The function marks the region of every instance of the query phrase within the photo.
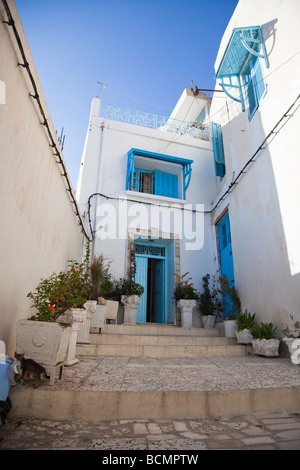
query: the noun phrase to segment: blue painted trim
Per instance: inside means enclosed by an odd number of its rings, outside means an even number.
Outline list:
[[[221,77],[222,82],[221,83],[222,88],[226,95],[230,97],[232,99],[236,101],[241,103],[242,110],[244,111],[245,109],[244,101],[243,96],[241,85],[241,83],[239,75],[231,75],[227,77]],[[226,87],[233,88],[235,88],[239,90],[240,99],[237,98],[230,94]],[[232,76],[236,77],[238,84],[239,85],[234,85],[232,82]],[[229,83],[224,83],[224,78],[228,78],[229,79]]]
[[[222,133],[222,128],[220,124],[218,123],[212,122],[212,138],[214,157],[216,176],[223,178],[226,172],[225,161]]]
[[[226,49],[216,74],[216,79],[221,79],[221,85],[224,92],[232,99],[241,103],[242,111],[245,111],[245,107],[242,90],[240,78],[243,68],[250,54],[253,56],[264,59],[266,67],[269,68],[269,62],[263,37],[260,26],[248,27],[234,28]],[[230,94],[227,87],[239,89],[240,100]],[[234,85],[232,82],[232,77],[236,77],[238,84]],[[256,51],[259,45],[261,48],[261,52]],[[229,83],[224,83],[225,78],[229,79]]]
[[[132,148],[129,152],[135,155],[162,160],[183,165],[185,165],[193,163],[193,160],[190,160],[172,156],[153,152],[146,151],[139,149]]]
[[[133,185],[134,171],[134,153],[130,152],[128,152],[127,166],[126,185],[126,190],[130,189]]]
[[[255,49],[250,47],[249,43],[258,44],[262,47],[262,52],[259,56],[265,59],[266,67],[269,68],[269,63],[265,46],[263,37],[260,26],[253,26],[251,27],[246,27],[234,28],[226,49],[219,66],[218,70],[216,74],[216,78],[219,78],[231,75],[240,75],[242,69],[248,57],[248,53],[256,55],[260,54]],[[234,52],[239,47],[239,59],[231,63],[231,59],[235,56]],[[227,70],[230,64],[231,72]],[[242,44],[242,49],[238,46]],[[248,33],[250,37],[245,36]],[[253,37],[255,33],[256,37]]]
[[[192,171],[191,164],[189,164],[183,167],[183,199],[186,199],[186,192],[188,187],[190,183]]]
[[[135,257],[143,257],[156,259],[160,259],[165,260],[167,256],[166,251],[165,249],[165,255],[163,256],[156,256],[152,254],[148,254],[144,253],[140,254],[139,253],[135,253]],[[135,242],[136,245],[148,245],[150,244],[148,240],[144,240],[146,241],[139,242]],[[164,245],[155,244],[155,247],[164,248],[166,248],[166,246]]]
[[[164,270],[163,276],[164,274],[164,301],[163,324],[166,324],[168,319],[167,315],[168,309],[167,311],[168,305],[168,300],[167,296],[168,292],[168,283],[167,268],[168,264],[167,259],[167,249],[166,245],[156,244],[155,245],[155,246],[163,248],[165,248],[165,256],[158,256],[146,254],[141,254],[135,253],[135,257],[138,258],[142,258],[162,260],[164,263],[163,272]],[[150,245],[149,240],[144,240],[140,242],[137,242],[136,240],[135,244],[144,245]],[[147,294],[148,296],[148,291]]]

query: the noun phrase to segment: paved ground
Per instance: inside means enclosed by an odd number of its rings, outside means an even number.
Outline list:
[[[164,451],[171,451],[182,455],[185,451],[189,451],[196,456],[198,450],[300,450],[300,415],[287,413],[277,414],[259,414],[236,417],[215,419],[197,419],[175,420],[167,419],[147,420],[149,419],[103,421],[94,423],[57,421],[40,419],[10,419],[8,423],[0,428],[0,450],[16,450],[21,449],[34,450],[76,450],[125,451],[131,451],[130,455],[140,455],[133,452],[139,450],[147,451],[149,455],[158,451],[160,456],[156,457],[158,465]]]
[[[220,449],[249,449],[300,450],[300,414],[285,413],[273,414],[257,414],[233,417],[186,419],[128,419],[90,422],[79,422],[26,418],[26,411],[23,417],[8,417],[8,423],[0,428],[0,449],[25,449],[112,450],[129,451],[142,450],[150,452],[174,451],[178,452]],[[63,381],[57,380],[53,388],[48,384],[41,385],[41,389],[66,390],[117,390],[124,391],[135,390],[141,392],[148,390],[218,390],[234,388],[267,388],[300,386],[300,367],[291,364],[290,359],[249,357],[227,357],[172,359],[159,360],[146,358],[82,357],[77,365],[65,369]]]
[[[45,382],[40,388],[44,390],[99,391],[141,392],[174,391],[207,391],[253,389],[300,386],[300,366],[292,364],[289,358],[270,358],[251,355],[247,356],[168,358],[127,357],[99,356],[78,356],[80,363],[64,368],[63,380],[56,380],[53,386]]]

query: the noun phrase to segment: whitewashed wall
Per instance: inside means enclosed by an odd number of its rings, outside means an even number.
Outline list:
[[[300,219],[300,195],[298,179],[300,164],[298,145],[298,136],[300,120],[299,100],[287,119],[283,121],[249,170],[232,192],[215,211],[214,222],[228,206],[231,225],[235,280],[244,308],[257,313],[258,320],[271,321],[280,329],[300,319],[300,246],[299,241]],[[263,69],[267,91],[250,123],[247,111],[242,112],[240,104],[216,92],[211,108],[211,119],[222,124],[226,166],[226,176],[218,185],[219,194],[215,201],[224,193],[234,178],[262,143],[264,139],[296,99],[300,91],[300,56],[299,52],[300,34],[300,4],[298,0],[287,0],[283,2],[279,0],[254,0],[250,2],[246,0],[240,0],[222,39],[215,66],[217,70],[231,35],[232,29],[236,27],[260,25],[264,36],[270,67]]]
[[[11,27],[3,23],[7,18],[1,1],[0,6],[0,77],[5,86],[5,94],[0,101],[0,201],[1,219],[0,242],[1,252],[0,275],[0,339],[5,341],[8,355],[13,355],[15,351],[15,325],[17,320],[33,314],[26,296],[28,292],[34,289],[41,278],[66,268],[68,259],[73,258],[81,260],[83,251],[83,236],[73,209],[60,168],[56,163],[35,101],[28,95],[33,92],[25,69],[16,64],[22,62]],[[8,1],[28,61],[36,83],[39,95],[53,135],[55,133],[25,36],[13,2]]]

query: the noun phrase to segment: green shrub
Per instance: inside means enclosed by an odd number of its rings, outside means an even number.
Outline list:
[[[255,318],[256,314],[255,313],[252,315],[245,310],[245,311],[246,312],[237,314],[236,321],[238,329],[237,327],[238,332],[239,331],[242,331],[243,329],[247,329],[251,331],[255,323]]]
[[[276,330],[277,328],[271,323],[264,323],[262,321],[260,327],[258,324],[254,324],[250,331],[253,337],[253,339],[274,339],[275,337]]]

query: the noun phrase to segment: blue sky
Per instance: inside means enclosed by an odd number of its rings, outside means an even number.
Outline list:
[[[98,94],[100,86],[97,82],[106,83],[107,87],[101,90],[99,97],[103,102],[166,116],[170,114],[185,88],[190,88],[192,79],[199,88],[211,89],[215,86],[214,65],[221,38],[239,0],[58,0],[15,0],[16,5],[40,80],[53,123],[59,135],[64,127],[65,140],[63,153],[74,189],[76,189],[78,173],[88,124],[91,101]]]

